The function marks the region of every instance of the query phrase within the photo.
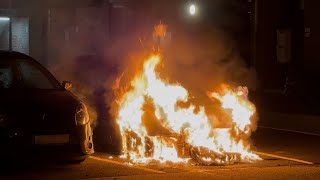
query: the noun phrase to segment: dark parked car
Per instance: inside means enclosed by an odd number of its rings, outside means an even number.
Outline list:
[[[63,156],[79,162],[83,161],[88,155],[94,153],[92,137],[93,133],[91,127],[86,105],[66,89],[69,83],[65,82],[60,84],[50,72],[39,63],[30,57],[21,53],[9,51],[0,51],[0,148],[1,155],[10,154],[27,156],[31,156],[41,154],[55,154]]]

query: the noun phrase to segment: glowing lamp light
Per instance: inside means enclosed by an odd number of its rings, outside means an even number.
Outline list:
[[[8,17],[0,17],[0,21],[9,21],[11,19]]]
[[[196,8],[195,4],[191,4],[189,7],[189,12],[191,16],[192,14],[192,16],[196,14]]]

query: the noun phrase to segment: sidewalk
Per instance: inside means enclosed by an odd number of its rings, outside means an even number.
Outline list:
[[[305,133],[316,134],[320,135],[320,114],[319,116],[315,115],[302,114],[284,113],[278,112],[274,112],[268,111],[270,112],[261,112],[259,113],[259,117],[258,126],[266,128],[272,128],[282,130],[297,131]]]
[[[316,98],[312,99],[300,98],[290,98],[283,96],[280,94],[263,94],[265,95],[256,96],[253,100],[257,107],[259,118],[258,126],[263,127],[268,127],[287,130],[298,131],[309,133],[318,134],[320,135],[320,101],[318,102]]]

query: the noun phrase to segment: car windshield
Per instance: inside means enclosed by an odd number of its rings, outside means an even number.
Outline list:
[[[2,59],[0,62],[0,89],[20,88],[29,89],[61,89],[60,83],[43,67],[37,63],[32,60],[24,59],[18,59],[14,60],[14,59],[9,58],[7,59]]]
[[[60,87],[59,83],[55,80],[51,74],[42,67],[41,66],[31,62],[24,60],[18,60],[18,65],[20,72],[21,78],[21,82],[19,83],[20,87],[24,88],[39,89],[59,89]]]

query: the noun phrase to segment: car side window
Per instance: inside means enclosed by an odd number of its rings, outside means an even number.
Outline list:
[[[5,88],[6,89],[11,87],[13,83],[13,74],[11,66],[8,64],[0,64],[0,89],[3,88]]]
[[[18,62],[20,69],[23,83],[23,87],[29,88],[42,89],[55,89],[55,87],[48,77],[37,67],[31,63],[22,60]]]

